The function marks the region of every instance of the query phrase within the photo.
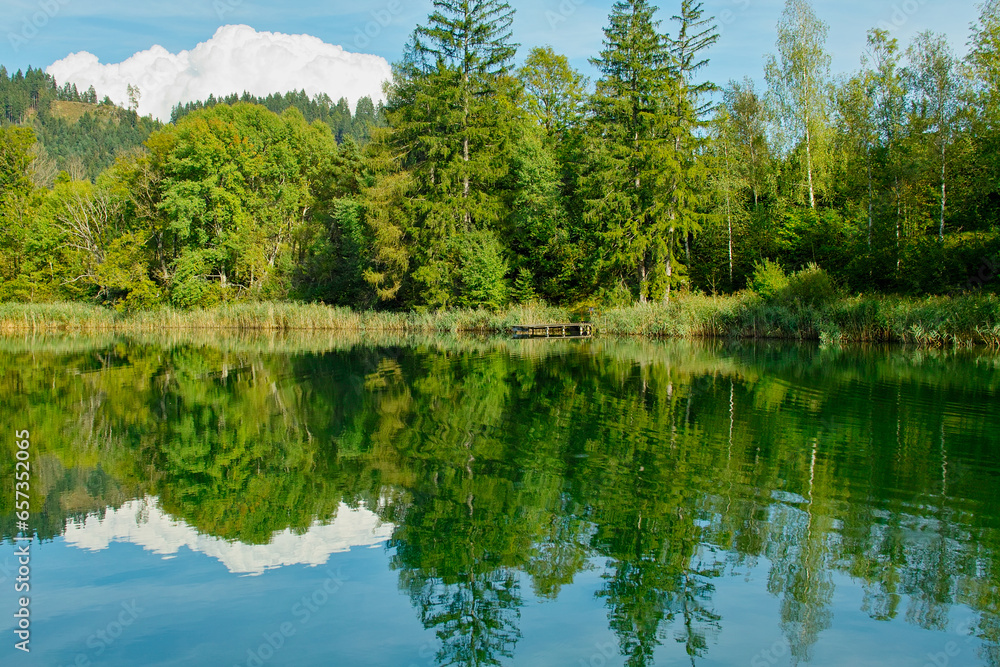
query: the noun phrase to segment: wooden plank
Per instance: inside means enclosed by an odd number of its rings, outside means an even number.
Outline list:
[[[528,337],[567,338],[581,338],[593,336],[593,328],[591,323],[556,323],[554,324],[541,324],[515,325],[511,327],[512,334]]]

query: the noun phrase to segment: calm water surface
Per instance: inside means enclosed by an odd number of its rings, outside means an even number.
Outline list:
[[[0,339],[1,424],[0,495],[0,662],[5,665],[315,665],[433,667],[440,665],[932,665],[999,665],[1000,657],[1000,357],[985,351],[923,352],[910,349],[820,349],[812,346],[598,340],[577,341],[192,336],[188,337],[26,337]],[[31,432],[31,655],[14,650],[14,437],[21,428]]]

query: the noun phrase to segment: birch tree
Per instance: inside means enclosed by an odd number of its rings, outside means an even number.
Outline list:
[[[808,0],[786,0],[785,8],[778,25],[777,54],[768,56],[765,73],[771,95],[779,120],[786,151],[801,143],[804,154],[804,169],[809,206],[815,210],[818,175],[825,163],[824,135],[826,130],[829,104],[829,72],[831,59],[824,49],[829,26],[817,18]]]
[[[958,62],[945,36],[926,31],[918,35],[907,50],[909,63],[908,74],[911,84],[912,98],[916,106],[916,110],[929,124],[929,129],[933,136],[933,147],[937,157],[940,176],[939,238],[943,243],[947,195],[947,177],[948,151],[953,141],[954,129],[958,116],[961,84],[958,74]]]

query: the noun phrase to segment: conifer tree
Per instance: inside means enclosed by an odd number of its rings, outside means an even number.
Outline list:
[[[601,73],[592,100],[592,135],[596,142],[596,158],[590,175],[591,195],[588,217],[595,223],[601,224],[609,267],[623,279],[622,271],[634,272],[637,298],[644,303],[650,295],[650,281],[655,265],[664,268],[660,281],[668,295],[675,268],[674,249],[678,227],[687,225],[689,221],[680,219],[678,212],[684,206],[679,189],[684,168],[675,133],[683,131],[679,116],[685,91],[665,38],[657,30],[659,23],[652,18],[656,9],[644,0],[621,0],[614,5],[605,33],[604,50],[592,62]]]
[[[508,73],[517,46],[511,42],[512,7],[496,0],[436,0],[427,24],[417,27],[389,86],[386,113],[390,131],[382,135],[399,157],[399,167],[412,173],[414,207],[405,241],[413,246],[413,292],[408,298],[415,303],[441,307],[454,301],[461,279],[462,236],[482,232],[492,233],[504,214],[499,183],[509,170],[510,124],[518,119],[517,107],[511,102],[513,83]]]
[[[695,81],[695,75],[710,62],[701,56],[701,52],[713,45],[719,37],[711,17],[704,19],[702,3],[691,0],[682,0],[681,13],[672,17],[679,25],[677,38],[666,36],[672,59],[671,67],[678,83],[673,89],[673,112],[678,126],[673,132],[674,150],[680,171],[679,177],[670,184],[670,191],[665,195],[670,206],[671,230],[664,256],[666,272],[665,295],[669,295],[673,274],[672,258],[674,229],[679,230],[684,240],[685,264],[689,266],[691,262],[690,243],[694,233],[700,229],[698,210],[703,207],[707,174],[704,161],[699,159],[705,144],[706,115],[712,104],[703,98],[719,88],[712,83]]]

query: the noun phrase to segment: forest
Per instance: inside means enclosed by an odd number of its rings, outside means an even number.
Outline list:
[[[825,24],[807,0],[786,0],[761,86],[752,79],[709,83],[701,75],[720,33],[695,0],[663,9],[675,14],[664,26],[645,0],[620,0],[607,18],[602,50],[590,59],[598,78],[592,82],[549,47],[532,48],[518,66],[512,7],[498,0],[439,0],[425,22],[415,28],[385,87],[385,104],[362,100],[352,114],[347,103],[293,93],[263,99],[231,96],[177,107],[168,125],[107,104],[106,119],[89,115],[96,147],[70,149],[57,135],[69,121],[51,116],[54,103],[96,103],[98,93],[59,86],[39,70],[0,76],[4,123],[0,130],[0,300],[12,302],[82,301],[132,312],[167,306],[184,309],[241,301],[297,301],[387,310],[496,309],[526,303],[613,305],[667,302],[677,295],[765,291],[794,279],[832,295],[944,295],[997,290],[1000,249],[1000,5],[987,1],[968,37],[969,55],[959,58],[944,35],[926,32],[904,45],[883,30],[871,29],[856,72],[833,77]],[[98,171],[70,163],[72,151],[113,156]]]

